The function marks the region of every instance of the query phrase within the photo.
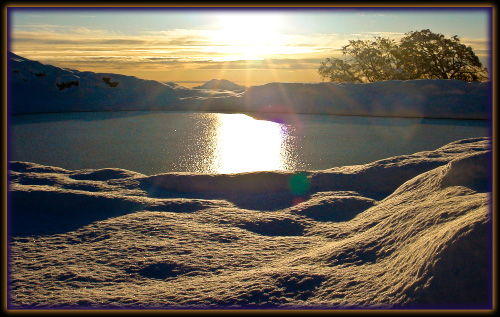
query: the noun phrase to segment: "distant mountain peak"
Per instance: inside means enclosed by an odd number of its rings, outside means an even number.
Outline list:
[[[240,91],[244,91],[248,88],[247,87],[236,84],[228,80],[224,79],[211,79],[204,84],[200,86],[192,87],[195,89],[206,89],[223,90]]]

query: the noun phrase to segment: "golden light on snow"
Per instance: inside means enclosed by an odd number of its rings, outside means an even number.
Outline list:
[[[206,175],[167,173],[148,176],[117,168],[70,170],[28,162],[10,162],[12,179],[9,188],[11,198],[9,260],[9,304],[12,310],[53,307],[69,309],[194,309],[212,307],[223,309],[288,309],[294,305],[308,309],[339,310],[348,307],[365,309],[381,307],[419,309],[429,307],[437,309],[492,309],[491,229],[492,225],[489,185],[491,177],[487,167],[491,151],[491,138],[457,140],[435,150],[394,157],[360,165],[342,167],[333,172],[323,169],[313,173],[263,173],[231,175]],[[297,186],[298,192],[282,193],[282,184],[288,180]],[[314,184],[306,197],[295,196],[306,188],[308,177]],[[389,195],[380,201],[370,198],[382,194]],[[332,190],[332,186],[341,185],[344,190]]]
[[[234,115],[220,117],[217,126],[216,139],[216,147],[214,164],[214,168],[219,174],[261,171],[286,170],[289,164],[286,148],[286,140],[287,134],[285,125],[268,121],[254,119],[249,116],[241,114],[232,114]]]

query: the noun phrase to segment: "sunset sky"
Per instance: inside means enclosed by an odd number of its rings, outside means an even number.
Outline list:
[[[398,40],[407,32],[428,29],[435,33],[441,33],[448,37],[458,35],[462,43],[470,45],[487,68],[490,54],[491,7],[473,8],[275,8],[258,9],[254,8],[109,8],[24,8],[8,7],[9,50],[20,56],[57,66],[85,71],[117,73],[162,81],[173,81],[189,87],[213,79],[227,79],[239,84],[249,86],[279,81],[284,82],[318,82],[322,80],[317,72],[320,62],[329,57],[339,57],[339,50],[351,39],[373,39],[376,35]]]

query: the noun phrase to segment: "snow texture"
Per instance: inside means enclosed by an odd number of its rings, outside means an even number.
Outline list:
[[[453,142],[436,150],[389,158],[363,165],[339,167],[327,170],[295,172],[263,172],[220,175],[172,173],[149,176],[121,169],[71,170],[25,162],[10,162],[10,242],[9,247],[10,265],[9,304],[11,308],[173,308],[238,309],[260,308],[273,309],[410,308],[491,308],[492,267],[490,261],[491,252],[490,173],[491,146],[489,138],[475,138]]]
[[[194,89],[186,88],[173,83],[163,83],[125,75],[85,72],[55,67],[26,59],[9,52],[9,67],[11,114],[51,112],[87,111],[148,110],[175,110],[249,112],[276,112],[349,115],[472,119],[489,119],[492,92],[490,83],[471,83],[454,80],[417,80],[401,81],[395,80],[370,83],[273,83],[246,88],[224,80],[212,80]]]

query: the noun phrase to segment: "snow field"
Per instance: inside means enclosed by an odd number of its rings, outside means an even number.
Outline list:
[[[491,220],[488,166],[491,146],[488,137],[456,141],[435,150],[390,158],[363,165],[340,167],[321,171],[248,173],[223,175],[163,174],[149,176],[120,169],[80,170],[72,171],[25,162],[10,162],[11,222],[11,303],[12,307],[173,308],[451,308],[488,307],[491,282],[489,261]],[[298,174],[307,179],[306,191],[295,193],[291,191],[289,178]]]

